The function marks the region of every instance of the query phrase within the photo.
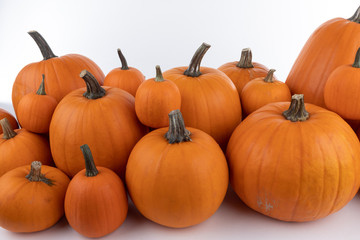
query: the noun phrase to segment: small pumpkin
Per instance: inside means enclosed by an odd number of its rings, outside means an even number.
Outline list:
[[[65,201],[65,215],[71,227],[84,236],[94,238],[102,237],[116,230],[124,221],[127,215],[128,207],[127,197],[124,185],[119,177],[110,169],[102,167],[96,167],[89,146],[85,144],[80,147],[84,156],[86,169],[84,169],[75,175],[71,181],[66,192]]]
[[[0,108],[0,120],[4,118],[7,118],[8,121],[12,128],[12,129],[16,129],[19,128],[18,122],[17,121],[13,115],[9,112],[4,109]],[[2,128],[0,128],[0,134],[4,133],[3,132]]]
[[[35,161],[28,165],[19,167],[8,172],[0,178],[0,226],[12,232],[35,232],[44,230],[54,225],[64,214],[64,201],[66,190],[70,180],[63,172],[56,168],[48,166],[42,166],[41,162]]]
[[[273,75],[276,69],[270,69],[266,77],[263,77],[255,79],[246,84],[241,93],[241,100],[243,112],[247,115],[251,114],[253,112],[263,106],[269,103],[275,102],[290,101],[291,97],[290,91],[287,85],[283,82],[276,80]]]
[[[360,187],[360,145],[357,137],[349,125],[337,114],[312,104],[304,104],[303,94],[292,95],[292,102],[271,103],[259,109],[247,117],[235,130],[230,139],[227,150],[227,156],[230,172],[230,181],[233,188],[242,201],[251,208],[267,216],[281,220],[298,222],[311,221],[325,217],[341,209],[354,197]]]
[[[160,66],[156,65],[156,77],[149,79],[142,83],[136,93],[135,102],[135,107],[136,113],[139,119],[143,124],[152,128],[159,128],[169,126],[168,113],[176,109],[180,109],[181,105],[181,97],[180,92],[177,86],[171,81],[164,79],[161,71]]]
[[[137,69],[133,67],[129,67],[125,58],[120,49],[117,49],[118,53],[122,66],[118,68],[116,68],[110,71],[106,76],[104,80],[104,86],[108,86],[117,87],[124,90],[128,92],[135,97],[136,93],[137,90],[140,85],[145,79],[144,75]]]
[[[7,118],[3,118],[0,122],[3,132],[0,136],[0,176],[11,170],[20,166],[27,165],[34,161],[39,161],[43,164],[47,165],[51,165],[53,164],[48,140],[44,137],[30,132],[23,128],[14,130],[11,126]]]
[[[54,111],[58,103],[54,97],[46,95],[44,81],[45,77],[43,73],[42,77],[42,81],[38,90],[36,93],[30,93],[24,96],[20,101],[18,107],[18,116],[20,125],[24,128],[32,132],[39,133],[48,133],[51,119]]]
[[[228,186],[228,169],[225,157],[221,149],[214,139],[204,132],[194,128],[186,129],[180,110],[174,110],[169,115],[169,127],[155,130],[143,137],[135,146],[129,158],[126,170],[126,181],[129,193],[133,202],[139,211],[147,218],[161,225],[176,228],[182,228],[201,223],[214,214],[223,200]]]

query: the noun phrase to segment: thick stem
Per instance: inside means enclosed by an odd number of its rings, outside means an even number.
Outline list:
[[[156,65],[156,74],[155,81],[158,82],[163,82],[164,80],[161,69],[159,65]]]
[[[289,109],[283,112],[283,116],[288,120],[293,121],[291,122],[303,121],[307,120],[309,117],[309,113],[306,111],[304,101],[304,95],[302,94],[294,94],[292,97],[291,103]]]
[[[190,134],[191,136],[191,132],[186,129],[185,126],[183,118],[181,113],[180,110],[174,110],[169,113],[169,129],[167,133],[165,134],[165,138],[167,139],[170,144],[183,142],[190,141],[191,141]]]
[[[270,69],[268,72],[267,76],[264,78],[264,82],[271,83],[273,83],[273,75],[276,70],[274,69]]]
[[[354,62],[352,66],[352,67],[356,68],[360,68],[360,48],[358,48],[355,58]]]
[[[85,174],[87,177],[91,177],[95,176],[99,173],[95,165],[93,157],[90,149],[88,145],[86,144],[85,144],[80,147],[80,148],[83,154],[85,160],[85,164],[86,170]]]
[[[44,78],[45,80],[45,76],[46,75],[42,74],[42,81],[39,88],[36,93],[38,95],[46,95],[45,89]]]
[[[121,69],[124,70],[128,70],[129,68],[126,60],[120,49],[119,48],[117,49],[118,55],[119,57],[122,65]]]
[[[353,22],[360,23],[360,7],[358,7],[358,8],[354,14],[353,16],[348,19],[349,20]]]
[[[250,48],[243,48],[242,51],[240,60],[236,66],[240,68],[252,68],[254,67],[252,63],[252,53]]]
[[[3,136],[2,138],[7,140],[12,138],[16,136],[17,134],[11,126],[7,118],[4,118],[0,120],[0,124],[2,128],[3,132]]]
[[[36,31],[29,31],[28,34],[34,39],[40,50],[45,61],[51,58],[57,57],[52,51],[50,47],[42,36]]]
[[[80,77],[84,79],[85,82],[87,87],[87,91],[83,94],[83,96],[89,99],[97,99],[102,97],[105,96],[106,92],[104,88],[102,88],[96,79],[91,73],[86,70],[84,70],[80,73]]]
[[[45,177],[45,175],[41,173],[41,166],[42,166],[41,162],[37,161],[33,161],[31,164],[31,166],[30,173],[25,177],[31,182],[43,182],[50,186],[54,185],[53,181]]]
[[[207,51],[210,47],[210,45],[205,43],[202,43],[202,44],[197,50],[193,56],[190,63],[186,71],[185,69],[184,75],[192,77],[197,77],[201,75],[200,69],[200,65],[203,57]]]

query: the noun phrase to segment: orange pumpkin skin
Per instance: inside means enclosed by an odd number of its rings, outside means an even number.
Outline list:
[[[41,173],[45,175],[45,177],[53,181],[54,185],[49,186],[49,185],[43,182],[30,182],[26,177],[30,171],[30,165],[25,165],[12,170],[7,173],[0,178],[0,225],[1,227],[13,232],[34,232],[44,230],[54,225],[64,214],[64,200],[67,187],[70,180],[63,172],[56,168],[48,166],[41,166]]]
[[[329,75],[338,67],[342,65],[351,64],[353,60],[354,54],[360,45],[360,28],[359,19],[351,19],[335,18],[324,23],[312,34],[304,46],[296,60],[287,78],[286,83],[289,87],[292,94],[296,93],[300,93],[304,94],[306,102],[308,102],[322,107],[326,107],[324,99],[324,88]],[[359,14],[355,14],[354,16],[359,16]]]
[[[0,120],[4,118],[7,118],[9,122],[13,129],[15,129],[19,128],[18,123],[14,116],[9,112],[4,109],[0,108]],[[0,134],[4,133],[3,132],[1,127],[0,130]]]
[[[290,106],[288,102],[269,104],[254,112],[236,128],[228,144],[227,155],[230,171],[230,180],[232,187],[245,204],[256,211],[273,218],[285,221],[292,221],[301,222],[319,219],[337,211],[347,204],[355,195],[358,190],[360,182],[360,153],[359,142],[350,126],[343,121],[337,114],[311,104],[305,104],[310,117],[305,122],[292,122],[282,117],[282,112]]]

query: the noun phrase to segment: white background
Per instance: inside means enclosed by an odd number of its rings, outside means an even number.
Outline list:
[[[0,107],[10,109],[12,84],[17,74],[26,64],[42,60],[40,52],[31,37],[26,33],[30,30],[36,30],[41,33],[58,56],[73,53],[85,55],[97,63],[106,74],[112,69],[121,65],[115,49],[121,48],[130,66],[135,67],[142,71],[147,78],[154,77],[155,65],[159,64],[164,71],[170,68],[188,64],[194,52],[203,41],[212,45],[205,56],[202,65],[216,68],[226,62],[238,60],[242,49],[249,46],[253,52],[253,60],[275,69],[278,78],[284,81],[302,47],[312,32],[323,22],[336,17],[350,18],[360,4],[354,0],[312,0],[300,1],[278,0],[270,1],[262,0],[212,1],[208,0],[162,1],[133,1],[47,0],[0,0]],[[187,229],[171,229],[159,226],[145,219],[131,206],[125,224],[107,238],[126,239],[228,239],[232,238],[253,239],[360,239],[358,230],[360,223],[360,200],[358,195],[342,210],[324,219],[308,223],[285,223],[265,217],[246,208],[231,190],[221,207],[213,217],[201,224]],[[0,228],[0,239],[47,239],[82,238],[71,229],[63,218],[55,227],[43,232],[32,234],[13,234]]]

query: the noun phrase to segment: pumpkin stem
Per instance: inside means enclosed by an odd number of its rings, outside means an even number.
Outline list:
[[[360,23],[360,7],[358,7],[358,8],[354,14],[353,16],[348,19],[349,20],[353,22]]]
[[[185,70],[184,75],[192,77],[197,77],[201,75],[200,69],[200,65],[203,57],[207,51],[210,47],[210,45],[205,43],[202,43],[202,44],[197,50],[193,56],[190,63],[188,68]]]
[[[295,94],[291,96],[293,97],[292,98],[289,109],[283,112],[283,116],[288,120],[293,121],[291,122],[303,121],[307,120],[309,117],[309,113],[306,111],[304,101],[304,95],[302,94]]]
[[[120,49],[120,48],[117,49],[118,55],[119,57],[122,65],[121,69],[124,70],[128,70],[129,68],[126,60]]]
[[[3,136],[2,138],[7,140],[12,138],[16,136],[17,134],[11,126],[7,118],[4,118],[0,120],[0,124],[2,128],[3,132]]]
[[[185,126],[183,118],[181,113],[180,110],[173,110],[168,114],[169,116],[169,129],[167,133],[165,134],[165,138],[167,139],[170,144],[184,142],[188,141],[192,141],[190,137],[191,133],[191,132],[186,129]]]
[[[250,48],[243,48],[242,51],[240,60],[236,66],[240,68],[252,68],[254,67],[252,63],[252,53]]]
[[[270,69],[268,72],[267,76],[264,78],[264,82],[271,83],[273,83],[273,75],[276,70],[274,69]]]
[[[155,82],[163,82],[164,80],[161,69],[159,65],[156,65],[156,73]]]
[[[91,73],[86,70],[84,70],[80,73],[80,77],[84,79],[85,82],[87,87],[87,91],[83,94],[83,96],[89,99],[97,99],[102,97],[105,96],[106,92],[104,88],[102,88],[96,79]]]
[[[57,57],[52,51],[50,47],[42,36],[36,31],[29,31],[28,34],[34,39],[40,50],[44,59],[42,60],[47,60],[52,58]]]
[[[53,181],[45,177],[45,175],[41,173],[41,169],[42,163],[39,161],[34,161],[31,163],[31,167],[30,172],[26,177],[30,182],[43,182],[50,186],[54,185]]]
[[[360,48],[358,48],[355,58],[354,62],[352,66],[352,67],[356,68],[360,68]]]
[[[46,75],[42,74],[42,81],[39,88],[36,93],[38,95],[46,95],[44,82],[45,76]]]
[[[85,160],[85,164],[86,170],[85,174],[87,177],[91,177],[95,176],[99,173],[95,165],[93,157],[90,149],[88,145],[86,144],[85,144],[80,147],[80,148],[83,154]]]

